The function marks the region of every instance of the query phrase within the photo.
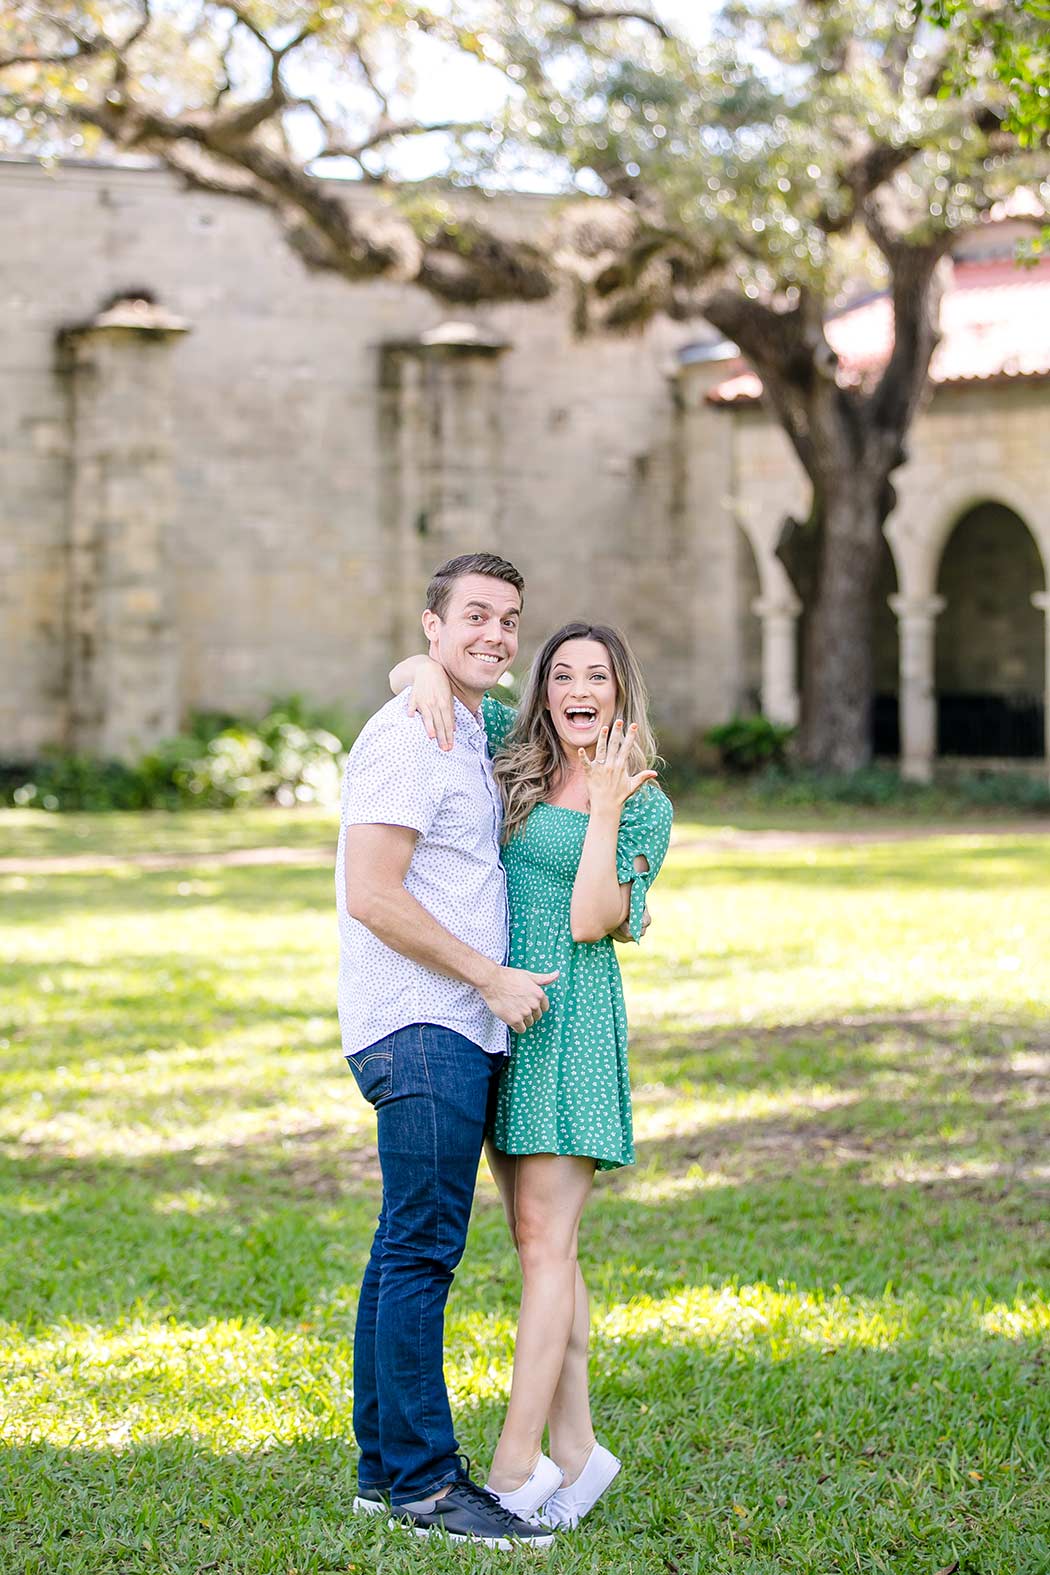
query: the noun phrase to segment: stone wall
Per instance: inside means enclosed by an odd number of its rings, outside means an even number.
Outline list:
[[[429,569],[447,555],[484,543],[512,556],[528,578],[525,654],[555,624],[576,615],[621,623],[635,641],[652,683],[655,713],[678,740],[725,710],[727,654],[708,658],[724,578],[734,572],[713,540],[686,518],[671,374],[675,347],[691,334],[665,326],[627,339],[574,340],[564,304],[479,311],[468,316],[491,348],[418,343],[453,314],[418,290],[382,283],[359,287],[304,271],[266,214],[229,199],[183,192],[164,171],[79,165],[47,172],[33,163],[0,162],[0,201],[5,217],[0,283],[6,330],[0,343],[0,599],[0,751],[12,758],[52,743],[87,742],[74,701],[76,462],[88,408],[55,350],[60,331],[90,322],[115,297],[146,293],[187,327],[155,351],[167,360],[173,468],[159,595],[173,631],[174,705],[249,709],[290,690],[364,714],[385,697],[385,673],[395,656],[419,645],[418,612]],[[100,464],[123,443],[115,398],[110,431],[91,438]],[[516,222],[534,222],[538,198],[513,201]],[[694,445],[688,461],[694,490],[708,463]]]

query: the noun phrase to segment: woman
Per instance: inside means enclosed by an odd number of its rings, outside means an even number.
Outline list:
[[[634,940],[641,939],[645,894],[667,853],[672,805],[655,784],[655,746],[646,717],[646,694],[637,663],[621,635],[605,627],[572,622],[550,637],[535,658],[518,712],[487,696],[482,710],[504,806],[503,856],[508,886],[511,966],[560,972],[547,992],[551,1008],[515,1040],[501,1080],[489,1155],[522,1267],[523,1288],[509,1406],[487,1484],[508,1510],[555,1525],[575,1525],[620,1470],[620,1461],[594,1439],[588,1394],[588,1296],[576,1258],[579,1222],[597,1170],[634,1163],[624,1000],[611,936],[625,927]],[[419,711],[430,734],[448,742],[453,726],[450,686],[441,665],[422,655],[402,662],[390,675],[395,693],[412,683],[410,709]],[[544,1428],[549,1422],[551,1458],[541,1453]]]

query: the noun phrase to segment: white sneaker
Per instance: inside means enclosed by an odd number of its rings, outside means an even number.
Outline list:
[[[530,1476],[522,1486],[510,1492],[498,1492],[488,1482],[485,1489],[494,1495],[505,1509],[525,1520],[531,1520],[564,1480],[564,1473],[550,1458],[541,1453],[538,1463]]]
[[[607,1448],[596,1442],[583,1469],[575,1481],[567,1486],[559,1487],[550,1497],[538,1517],[543,1526],[573,1528],[590,1510],[610,1485],[621,1469],[621,1462]]]

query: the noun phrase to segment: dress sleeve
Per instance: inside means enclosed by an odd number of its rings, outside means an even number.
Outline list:
[[[503,745],[517,718],[517,711],[487,693],[482,700],[482,717],[488,740],[490,753],[495,754]]]
[[[631,882],[631,893],[628,926],[631,937],[635,942],[640,941],[646,894],[658,874],[667,852],[674,810],[669,799],[655,783],[648,783],[628,799],[622,812],[617,844],[617,876],[621,885]],[[647,861],[648,868],[643,874],[635,869],[634,859],[640,855]]]

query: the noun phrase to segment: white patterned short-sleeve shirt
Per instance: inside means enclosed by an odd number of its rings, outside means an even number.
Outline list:
[[[344,1054],[353,1054],[414,1022],[449,1027],[491,1053],[506,1053],[509,1033],[475,988],[429,969],[390,948],[347,912],[345,869],[346,831],[349,825],[378,824],[405,826],[419,833],[405,883],[406,889],[448,931],[493,961],[505,963],[508,943],[506,883],[500,856],[501,807],[483,728],[474,715],[456,699],[454,745],[447,753],[428,737],[419,717],[407,715],[406,692],[392,700],[368,721],[349,753],[344,781],[335,879],[340,940],[338,1004]]]

